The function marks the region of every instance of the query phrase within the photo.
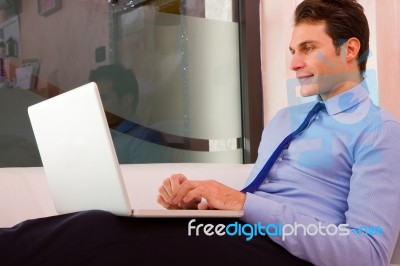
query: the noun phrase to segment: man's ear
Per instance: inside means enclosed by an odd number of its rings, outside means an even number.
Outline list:
[[[127,93],[126,96],[125,94],[122,100],[122,104],[125,106],[131,106],[133,103],[134,97],[131,93]]]
[[[357,38],[353,37],[347,41],[346,50],[346,59],[349,63],[350,62],[354,60],[356,61],[358,58],[359,53],[361,44],[360,42]]]

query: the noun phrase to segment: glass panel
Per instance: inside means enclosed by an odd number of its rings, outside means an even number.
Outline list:
[[[13,2],[7,1],[7,7],[1,7],[0,18],[0,79],[1,83],[0,94],[0,167],[17,166],[39,166],[41,163],[26,109],[30,105],[57,95],[94,80],[98,85],[120,163],[193,162],[221,162],[242,163],[242,155],[239,64],[239,40],[234,1],[208,0],[101,1],[97,0],[57,1],[38,1],[22,0]]]

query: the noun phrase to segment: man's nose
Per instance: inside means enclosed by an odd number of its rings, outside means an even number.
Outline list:
[[[290,69],[294,71],[298,70],[304,67],[305,65],[303,58],[299,55],[297,54],[293,54],[291,60],[290,65]]]

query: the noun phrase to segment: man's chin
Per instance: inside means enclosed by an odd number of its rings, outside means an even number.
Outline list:
[[[318,95],[319,93],[318,86],[315,84],[311,84],[313,85],[302,85],[300,88],[300,94],[302,97],[306,97]]]

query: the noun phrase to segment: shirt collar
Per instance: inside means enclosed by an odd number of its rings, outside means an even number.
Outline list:
[[[364,100],[369,97],[368,88],[365,79],[352,88],[325,101],[326,109],[330,116],[338,114],[354,108]]]
[[[124,133],[128,132],[132,130],[138,126],[138,124],[129,120],[123,120],[118,126],[114,128],[116,131]]]

